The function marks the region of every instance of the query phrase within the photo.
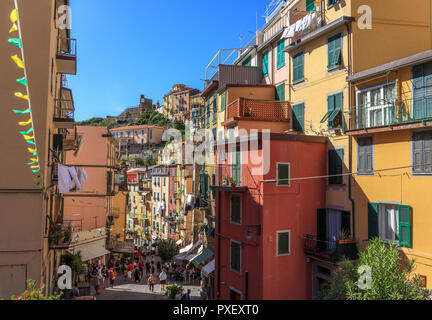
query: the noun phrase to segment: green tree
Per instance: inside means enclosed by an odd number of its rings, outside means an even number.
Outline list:
[[[178,253],[178,248],[176,244],[173,241],[169,240],[163,240],[158,243],[158,250],[159,254],[162,259],[163,262],[170,261],[172,260],[174,256]]]
[[[136,164],[136,165],[143,166],[145,165],[145,161],[143,159],[139,158],[134,158],[134,160]]]
[[[379,238],[371,239],[369,246],[364,251],[359,253],[359,258],[357,262],[352,264],[347,261],[341,263],[339,271],[328,288],[323,291],[322,299],[359,300],[421,300],[428,299],[430,293],[421,287],[421,280],[419,276],[413,273],[415,261],[407,258],[402,258],[396,244],[392,243],[384,243]],[[358,284],[365,276],[359,274],[360,268],[363,266],[371,267],[370,288],[360,289]]]

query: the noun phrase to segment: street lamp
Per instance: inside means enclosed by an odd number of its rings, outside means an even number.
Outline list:
[[[251,232],[251,228],[256,228],[257,230],[256,235],[257,233],[257,236],[261,235],[261,225],[249,225],[251,226],[247,226],[247,230],[245,236],[248,241],[250,241],[252,239],[253,233]]]

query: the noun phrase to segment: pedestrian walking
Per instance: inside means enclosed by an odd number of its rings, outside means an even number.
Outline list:
[[[149,291],[153,293],[154,291],[154,285],[156,282],[156,280],[153,274],[150,274],[149,279],[148,277],[147,283],[149,287]]]
[[[159,260],[157,263],[157,270],[161,270],[161,264]]]
[[[100,286],[101,278],[99,272],[97,268],[95,268],[92,275],[93,279],[94,286],[96,294],[97,295],[101,294],[100,293]]]
[[[147,261],[145,265],[146,265],[146,270],[147,276],[150,272],[150,263]]]
[[[181,300],[191,300],[190,297],[191,290],[189,288],[186,293],[182,296]]]
[[[140,275],[139,268],[135,268],[134,271],[134,275],[135,283],[139,283],[140,281]]]
[[[114,285],[114,284],[117,274],[113,267],[112,266],[108,272],[109,279],[111,287],[112,289]]]
[[[74,299],[75,297],[79,297],[80,296],[80,292],[78,286],[78,281],[75,281],[75,284],[73,290],[73,295]]]
[[[128,283],[131,283],[132,281],[132,272],[133,271],[129,270],[127,272],[127,279]]]
[[[160,282],[161,286],[161,290],[164,290],[165,288],[166,281],[167,279],[167,275],[164,269],[162,269],[161,273],[159,275]]]

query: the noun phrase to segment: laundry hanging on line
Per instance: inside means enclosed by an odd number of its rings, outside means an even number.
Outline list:
[[[58,185],[59,193],[65,194],[71,192],[71,190],[75,188],[78,192],[82,190],[83,183],[85,182],[88,177],[85,169],[81,168],[77,170],[74,166],[65,166],[61,164],[58,164]],[[75,187],[73,185],[74,182]]]

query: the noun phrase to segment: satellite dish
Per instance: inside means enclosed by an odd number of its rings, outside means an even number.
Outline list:
[[[84,142],[84,136],[79,136],[78,139],[78,146],[74,153],[74,157],[77,157],[79,154],[83,146]]]

